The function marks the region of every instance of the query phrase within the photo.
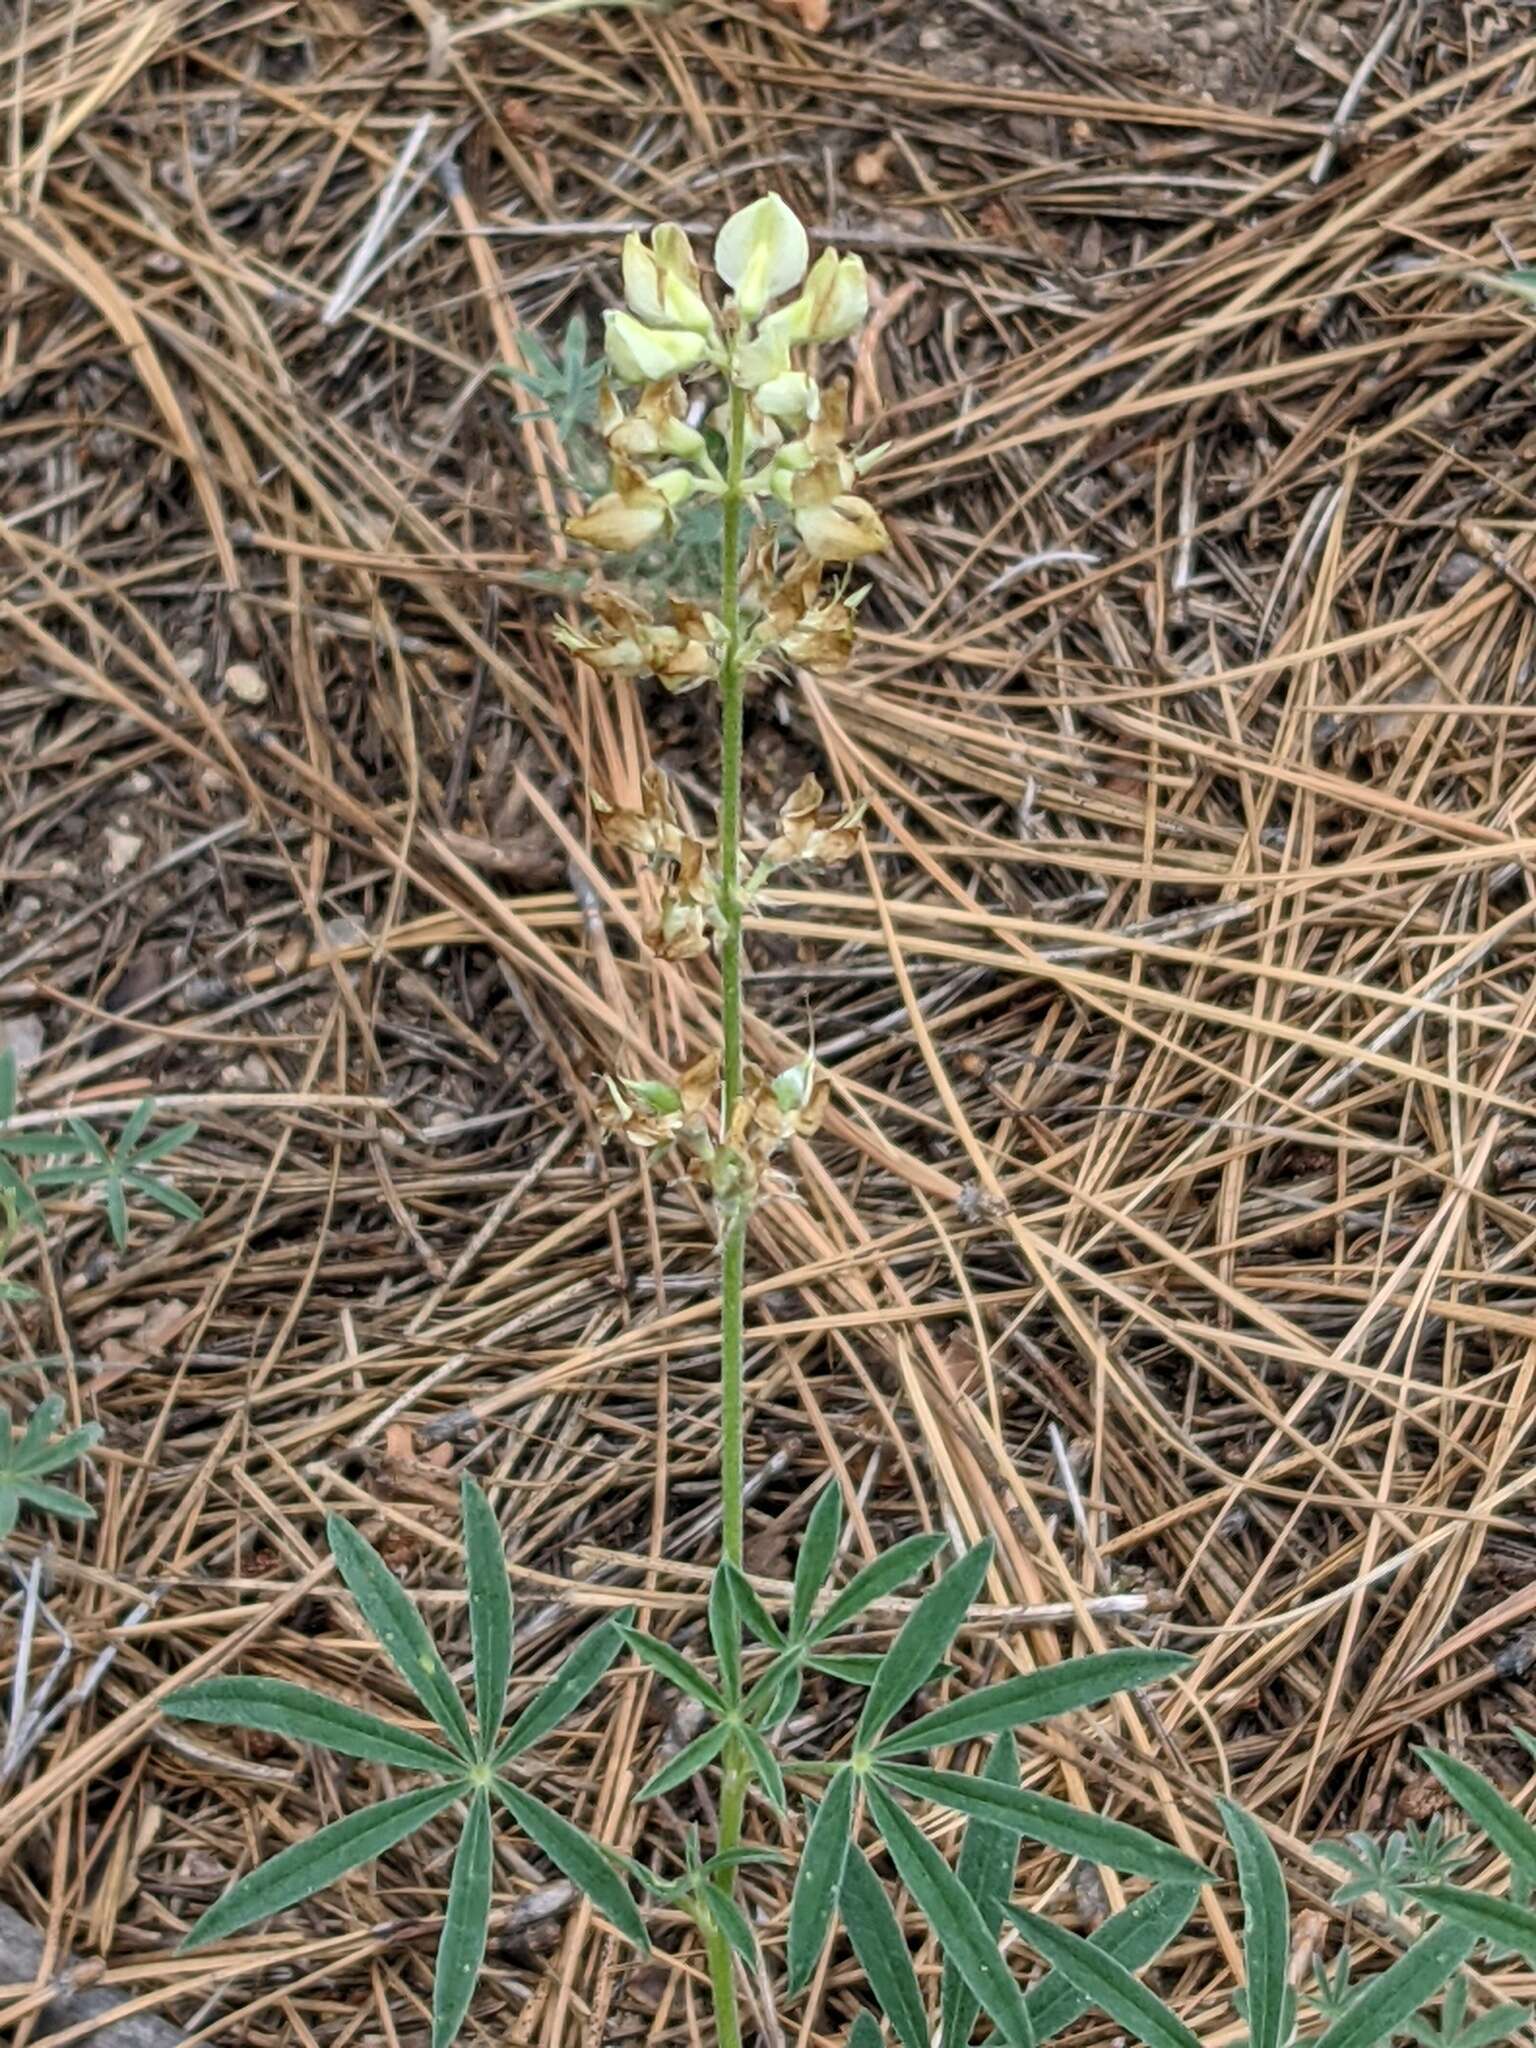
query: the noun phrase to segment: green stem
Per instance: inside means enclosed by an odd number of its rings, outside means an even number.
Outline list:
[[[718,1928],[705,1928],[704,1936],[718,2048],[741,2048],[741,2031],[736,1997],[733,1957],[728,1943]]]
[[[741,837],[741,785],[744,684],[740,608],[740,567],[747,414],[747,395],[733,385],[730,396],[730,432],[721,549],[721,615],[726,637],[720,671],[722,758],[720,808],[720,908],[724,925],[720,953],[721,961],[724,1113],[727,1129],[743,1088]],[[723,1248],[721,1311],[721,1488],[724,1558],[740,1568],[743,1561],[744,1525],[744,1341],[743,1296],[747,1216],[745,1203],[736,1204],[728,1219]]]

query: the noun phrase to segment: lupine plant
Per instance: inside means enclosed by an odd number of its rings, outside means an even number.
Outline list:
[[[833,674],[847,662],[862,598],[848,566],[888,545],[880,514],[857,487],[875,457],[850,449],[846,397],[811,354],[853,337],[868,313],[861,260],[826,249],[812,265],[804,227],[772,194],[730,218],[715,241],[712,287],[679,227],[628,236],[623,251],[624,305],[605,314],[605,366],[594,378],[568,338],[560,363],[534,356],[529,374],[568,426],[591,419],[607,465],[566,532],[627,570],[583,585],[589,617],[557,636],[600,676],[717,695],[721,778],[714,830],[697,829],[663,775],[648,770],[635,797],[593,795],[597,832],[649,871],[647,946],[664,962],[717,959],[721,1040],[678,1073],[608,1078],[605,1120],[647,1163],[695,1184],[712,1210],[720,1247],[720,1556],[706,1599],[707,1650],[694,1656],[616,1616],[589,1634],[504,1734],[513,1620],[498,1522],[478,1487],[464,1484],[463,1514],[475,1705],[472,1719],[415,1609],[370,1545],[341,1518],[330,1521],[332,1555],[367,1624],[437,1727],[432,1737],[288,1685],[232,1676],[174,1695],[171,1713],[266,1731],[425,1775],[432,1783],[346,1817],[241,1878],[192,1930],[199,1944],[301,1900],[451,1810],[466,1815],[447,1900],[433,2002],[433,2048],[445,2048],[465,2016],[484,1950],[492,1884],[491,1819],[498,1806],[637,1951],[647,1944],[640,1898],[692,1924],[705,1951],[718,2048],[741,2048],[744,1965],[784,2001],[803,2000],[839,1930],[861,1968],[868,2001],[852,2022],[849,2047],[967,2048],[981,2025],[998,2048],[1037,2048],[1096,2006],[1147,2048],[1197,2048],[1195,2035],[1139,1976],[1186,1927],[1210,1872],[1180,1850],[1131,1825],[1052,1798],[1023,1784],[1016,1730],[1176,1680],[1185,1658],[1129,1647],[1052,1665],[928,1702],[993,1563],[989,1542],[944,1563],[947,1538],[913,1535],[838,1584],[844,1518],[837,1486],[827,1485],[809,1515],[786,1602],[765,1601],[744,1565],[744,1274],[749,1224],[760,1203],[793,1194],[785,1162],[822,1122],[830,1084],[808,1052],[768,1075],[748,1055],[745,941],[760,892],[783,867],[844,862],[857,850],[863,805],[828,809],[815,776],[784,796],[774,830],[752,844],[742,805],[743,709],[749,677],[768,666]],[[526,1784],[533,1744],[590,1694],[625,1646],[688,1703],[690,1734],[641,1787],[641,1802],[710,1790],[667,1871],[592,1842]],[[1272,1846],[1254,1820],[1224,1805],[1244,1912],[1245,1979],[1238,2009],[1251,2048],[1291,2048],[1297,2024],[1285,1886]],[[1444,1917],[1367,1986],[1342,1991],[1321,2048],[1376,2048],[1404,2031],[1476,1945],[1463,1901],[1434,1899]],[[1087,1938],[1013,1902],[1020,1844],[1123,1872],[1141,1888]],[[787,1919],[766,1943],[737,1882],[742,1869],[784,1859],[746,1836],[754,1798],[798,1848]],[[794,1719],[808,1673],[843,1699],[852,1734],[833,1755],[804,1755]],[[892,1874],[936,1940],[942,1959],[936,2014],[930,2013],[891,1889]],[[871,1651],[871,1611],[936,1569],[882,1653]],[[948,1815],[964,1828],[953,1864],[933,1839]],[[1466,2040],[1460,2009],[1446,2015],[1458,2048],[1491,2048],[1485,2027]]]
[[[84,1119],[73,1115],[52,1128],[20,1129],[17,1124],[18,1074],[13,1052],[0,1051],[0,1268],[20,1234],[46,1227],[46,1197],[100,1193],[112,1238],[120,1251],[127,1246],[130,1228],[129,1198],[139,1197],[181,1219],[195,1221],[201,1212],[192,1199],[153,1170],[195,1134],[196,1126],[185,1121],[153,1136],[147,1134],[157,1106],[150,1097],[134,1106],[115,1147]],[[93,1520],[91,1506],[53,1481],[86,1455],[101,1433],[93,1423],[56,1437],[65,1410],[62,1398],[51,1395],[24,1417],[18,1432],[9,1411],[0,1403],[0,1542],[12,1532],[23,1506],[67,1520]],[[0,1305],[22,1306],[35,1298],[31,1288],[0,1271]]]

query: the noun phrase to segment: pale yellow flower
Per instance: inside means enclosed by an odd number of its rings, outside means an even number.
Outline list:
[[[809,253],[805,228],[778,194],[768,193],[733,215],[721,229],[714,246],[714,264],[718,273],[733,290],[742,315],[751,322],[757,320],[770,301],[795,288],[805,276]]]

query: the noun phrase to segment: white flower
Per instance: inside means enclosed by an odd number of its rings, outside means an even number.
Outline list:
[[[627,305],[636,316],[653,326],[689,330],[713,340],[715,323],[699,289],[699,273],[686,234],[673,224],[662,224],[653,231],[649,248],[638,233],[629,233],[623,244],[622,267]]]
[[[605,312],[605,352],[616,376],[625,383],[650,383],[664,381],[697,368],[707,353],[707,342],[701,334],[681,329],[658,329],[647,326],[628,312]]]
[[[797,287],[805,276],[808,260],[808,245],[805,230],[790,208],[777,194],[768,193],[733,215],[720,231],[713,250],[716,271],[732,289],[744,318],[756,321],[770,301]]]
[[[807,372],[790,370],[780,373],[758,386],[754,394],[757,407],[763,415],[798,426],[817,418],[820,410],[820,390],[814,379]]]
[[[854,333],[868,316],[868,289],[863,261],[855,254],[839,257],[836,251],[828,248],[811,268],[803,290],[790,310],[796,341],[827,343]]]

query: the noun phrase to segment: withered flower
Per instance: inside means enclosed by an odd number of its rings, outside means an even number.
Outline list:
[[[863,799],[840,812],[824,812],[825,792],[815,775],[807,775],[780,810],[778,832],[762,856],[762,867],[775,867],[801,861],[833,866],[849,860],[857,850],[866,803]]]

